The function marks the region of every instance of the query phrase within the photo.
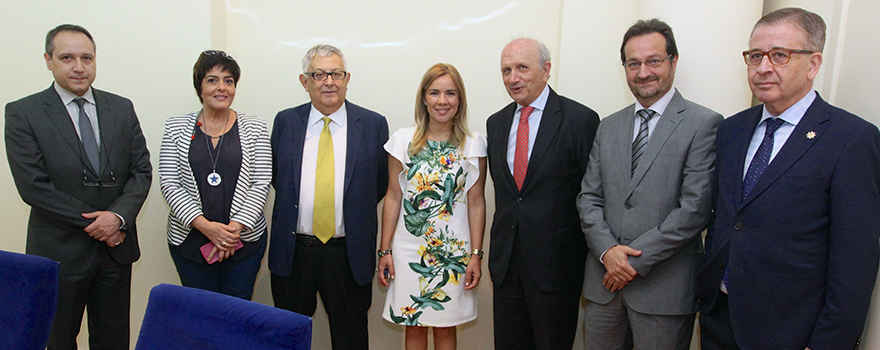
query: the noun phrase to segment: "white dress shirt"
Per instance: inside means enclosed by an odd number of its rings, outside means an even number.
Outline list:
[[[313,219],[318,148],[319,148],[320,135],[324,125],[323,119],[324,115],[312,105],[307,124],[307,129],[303,148],[302,161],[298,218],[299,225],[297,233],[302,234],[313,235]],[[335,228],[334,238],[344,237],[343,204],[343,197],[347,142],[347,116],[345,102],[339,109],[327,116],[331,119],[329,127],[333,142],[334,160]]]
[[[535,108],[528,118],[529,126],[529,134],[528,155],[529,159],[534,146],[537,134],[549,94],[549,86],[545,85],[545,87],[541,94],[529,105]],[[521,111],[524,106],[518,105],[516,110],[513,116],[513,120],[509,134],[508,143],[507,164],[512,175],[514,171],[514,163],[516,150],[517,136]]]
[[[810,91],[800,100],[778,116],[774,116],[767,110],[766,105],[763,108],[763,114],[752,136],[745,160],[743,171],[743,178],[745,177],[749,166],[763,139],[766,128],[765,120],[776,117],[784,121],[774,134],[774,143],[770,159],[768,163],[772,161],[778,153],[806,112],[817,96],[815,91]]]
[[[52,84],[60,97],[68,112],[79,139],[82,140],[79,123],[79,108],[74,99],[80,97],[73,93],[61,87],[56,82]],[[90,86],[86,93],[82,96],[85,101],[83,108],[90,120],[99,150],[103,147],[101,140],[100,141],[99,124],[97,118],[97,113],[95,100],[93,94],[92,88]]]
[[[637,100],[635,103],[634,116],[635,120],[632,140],[635,141],[640,127],[641,120],[637,113],[638,111],[646,108],[655,111],[656,113],[648,122],[648,130],[649,139],[664,112],[675,93],[676,89],[671,89],[657,101],[652,105],[648,107],[643,107]]]

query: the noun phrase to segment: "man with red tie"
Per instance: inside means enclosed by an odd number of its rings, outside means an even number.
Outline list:
[[[487,123],[489,168],[494,182],[496,210],[491,231],[489,267],[493,284],[495,343],[496,349],[559,349],[572,347],[576,329],[586,253],[586,243],[580,227],[575,201],[580,189],[580,181],[585,172],[592,144],[599,122],[597,113],[579,103],[559,95],[547,85],[551,67],[549,50],[540,42],[530,39],[515,39],[502,50],[501,71],[504,84],[514,102],[489,117]]]

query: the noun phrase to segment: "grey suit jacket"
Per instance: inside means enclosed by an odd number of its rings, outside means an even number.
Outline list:
[[[67,110],[54,88],[50,88],[7,104],[5,112],[5,140],[8,161],[15,184],[21,197],[31,208],[28,226],[26,253],[60,261],[61,276],[81,273],[89,267],[98,251],[106,244],[90,237],[83,229],[94,220],[82,218],[81,213],[105,210],[114,212],[123,217],[128,226],[126,240],[108,251],[118,263],[129,264],[137,260],[140,254],[137,239],[136,218],[150,188],[152,170],[145,140],[131,101],[117,95],[94,89],[101,142],[101,174],[96,174],[84,151]],[[87,186],[84,180],[91,184],[102,182],[106,184],[117,183],[116,187],[98,186]]]
[[[619,292],[631,309],[642,313],[662,315],[681,315],[695,313],[698,306],[694,294],[696,273],[699,269],[702,255],[701,233],[707,226],[711,209],[712,189],[711,184],[715,158],[715,132],[723,119],[720,114],[684,99],[677,90],[655,127],[635,173],[631,171],[632,146],[635,121],[634,103],[602,120],[592,149],[588,166],[577,201],[583,231],[589,246],[584,283],[584,295],[588,300],[601,304],[609,303],[615,295],[602,285],[605,268],[599,259],[606,250],[616,245],[626,245],[642,251],[641,256],[629,256],[629,262],[639,275]]]

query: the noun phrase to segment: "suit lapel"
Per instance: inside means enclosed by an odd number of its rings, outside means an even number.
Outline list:
[[[99,126],[100,140],[99,148],[100,152],[99,156],[104,165],[102,167],[102,173],[106,172],[105,170],[109,168],[109,151],[107,147],[114,144],[113,136],[115,135],[114,130],[115,122],[113,117],[113,107],[102,91],[93,88],[93,93],[96,103],[97,117]]]
[[[516,187],[515,180],[507,163],[509,138],[515,111],[516,111],[517,105],[515,102],[510,104],[502,110],[500,121],[501,124],[496,132],[500,134],[496,139],[496,144],[493,151],[495,154],[491,155],[492,159],[497,159],[501,160],[504,171],[502,172],[506,183],[512,188],[515,193],[519,191]]]
[[[621,188],[627,185],[628,193],[632,193],[628,186],[633,183],[632,178],[632,152],[633,134],[635,126],[635,103],[622,110],[622,122],[616,124],[616,130],[609,130],[608,134],[613,135],[615,138],[609,147],[614,147],[611,166],[609,169],[617,169],[614,173],[620,174],[618,183]],[[603,128],[615,126],[610,119]]]
[[[734,200],[738,209],[742,206],[742,182],[745,166],[744,164],[751,139],[762,115],[762,108],[755,108],[754,112],[746,118],[744,122],[737,125],[732,126],[733,130],[729,131],[732,141],[718,148],[729,147],[730,152],[733,156],[731,158],[734,162],[734,171],[728,175],[735,177],[731,181],[733,185]]]
[[[550,93],[544,109],[534,145],[529,158],[528,169],[524,180],[522,190],[526,189],[531,179],[538,170],[544,157],[557,133],[562,120],[562,112],[558,96],[551,88]]]
[[[291,183],[292,187],[296,189],[295,198],[299,198],[302,170],[302,160],[304,144],[308,125],[308,120],[311,104],[306,104],[294,110],[294,117],[289,126],[292,137],[288,150],[283,149],[277,151],[288,153],[291,157],[292,180]]]
[[[684,100],[676,90],[673,97],[664,112],[660,117],[649,139],[643,154],[636,169],[633,174],[628,190],[628,197],[636,186],[640,182],[670,136],[679,124],[683,117],[681,113],[685,112]]]
[[[768,165],[742,204],[742,207],[746,205],[765,190],[793,165],[796,161],[800,159],[808,149],[814,145],[824,132],[824,128],[821,124],[828,120],[828,113],[824,113],[824,108],[827,104],[818,95],[816,99],[795,128],[778,153]],[[804,135],[811,132],[816,134],[813,138],[809,138]]]
[[[84,169],[88,169],[94,176],[97,176],[86,157],[82,148],[82,145],[67,109],[63,104],[54,87],[51,87],[43,92],[43,101],[45,105],[45,112],[48,118],[57,128],[61,137],[70,148],[74,154],[78,157],[83,165]]]
[[[346,123],[348,123],[347,132],[347,143],[343,194],[347,189],[351,180],[351,179],[356,160],[358,156],[359,149],[361,148],[362,126],[360,115],[352,112],[351,103],[346,101]]]

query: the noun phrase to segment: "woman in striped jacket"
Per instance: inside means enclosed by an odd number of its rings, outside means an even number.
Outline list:
[[[263,212],[271,180],[271,154],[269,136],[266,123],[260,118],[235,112],[231,108],[240,74],[240,68],[234,58],[221,51],[208,50],[201,53],[193,69],[193,84],[203,107],[200,111],[169,118],[166,122],[160,153],[159,175],[162,193],[170,208],[167,229],[169,248],[183,285],[222,293],[246,299],[252,296],[256,277],[266,248],[266,221]]]

